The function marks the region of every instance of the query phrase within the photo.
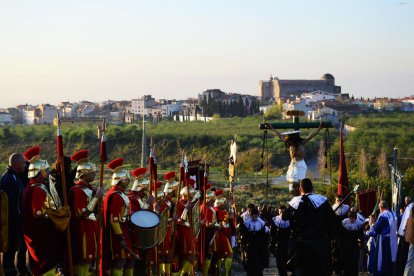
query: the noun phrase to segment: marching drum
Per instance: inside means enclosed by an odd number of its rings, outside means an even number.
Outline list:
[[[141,210],[132,214],[131,218],[132,230],[131,230],[133,246],[140,249],[149,249],[157,246],[158,242],[158,228],[160,223],[160,219],[158,215],[154,212],[149,210]]]

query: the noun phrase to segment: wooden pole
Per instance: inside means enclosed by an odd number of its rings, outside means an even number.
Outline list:
[[[106,147],[106,134],[105,136],[106,128],[106,121],[104,117],[102,125],[102,133],[100,139],[100,170],[99,187],[103,189],[104,171],[104,165],[107,160]],[[97,276],[101,275],[100,274],[100,245],[101,247],[100,239],[102,226],[103,216],[103,201],[101,197],[98,201],[98,226],[97,239],[97,243],[99,246],[97,248],[95,265],[96,269],[95,271]]]
[[[68,203],[66,179],[65,167],[63,151],[63,140],[60,119],[58,111],[57,113],[57,127],[58,125],[57,132],[57,153],[60,166],[61,178],[62,184],[63,196],[64,206],[68,208]],[[70,227],[67,227],[66,232],[67,252],[67,256],[69,275],[73,276],[73,266],[72,255],[71,242]]]
[[[177,197],[176,202],[173,209],[173,215],[172,228],[172,232],[173,236],[172,237],[171,244],[170,259],[173,260],[175,254],[175,250],[176,234],[177,223],[174,222],[174,218],[176,214],[177,210],[178,200],[179,202],[180,193],[182,186],[182,185],[184,178],[184,150],[182,153],[182,161],[180,165],[180,171],[178,187],[177,192]],[[167,276],[171,276],[171,272],[170,271],[170,275]]]

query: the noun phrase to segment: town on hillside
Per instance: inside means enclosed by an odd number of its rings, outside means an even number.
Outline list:
[[[219,89],[208,89],[198,94],[196,98],[189,98],[185,100],[165,99],[157,99],[150,95],[146,95],[130,100],[108,100],[101,102],[93,102],[85,100],[78,102],[61,102],[56,105],[47,103],[38,105],[26,104],[0,109],[0,126],[20,124],[26,125],[41,124],[52,124],[58,111],[63,123],[68,122],[72,123],[79,122],[95,121],[105,118],[111,123],[134,123],[138,120],[144,119],[150,121],[172,120],[179,121],[209,121],[214,118],[241,117],[262,113],[270,112],[272,108],[276,108],[280,111],[298,110],[303,111],[309,121],[319,120],[330,121],[336,126],[342,116],[373,112],[391,111],[414,112],[414,95],[402,98],[356,98],[348,93],[344,93],[342,87],[335,84],[335,78],[329,73],[322,75],[320,79],[280,79],[271,75],[268,80],[259,80],[258,96],[236,93],[226,93]]]

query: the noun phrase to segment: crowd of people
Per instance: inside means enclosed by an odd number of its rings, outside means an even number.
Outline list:
[[[182,163],[178,182],[174,171],[164,174],[162,182],[156,178],[148,180],[147,168],[138,168],[130,172],[124,169],[122,157],[112,160],[107,167],[112,170],[111,187],[108,191],[94,184],[97,170],[89,160],[87,150],[78,151],[69,158],[64,157],[65,166],[62,173],[62,160],[58,160],[52,167],[40,157],[40,147],[34,147],[21,154],[11,154],[8,167],[0,181],[0,190],[7,194],[9,207],[6,215],[8,219],[8,249],[2,254],[2,266],[4,275],[46,275],[65,274],[88,275],[92,269],[100,269],[100,275],[196,275],[230,275],[233,261],[241,260],[248,275],[262,275],[271,258],[275,257],[279,275],[354,275],[367,271],[375,275],[414,275],[414,220],[413,205],[407,196],[404,208],[399,216],[390,210],[386,201],[379,201],[379,212],[366,218],[339,196],[332,206],[325,196],[314,193],[311,180],[306,178],[299,182],[299,195],[292,198],[287,205],[281,205],[276,208],[249,204],[245,210],[236,211],[233,200],[224,196],[224,192],[206,181],[200,190],[195,190],[195,180],[189,177]],[[164,230],[157,232],[140,232],[140,222],[135,223],[132,216],[146,211],[156,214],[160,223]],[[142,245],[151,242],[150,235],[144,233],[157,233],[154,247]],[[151,217],[146,217],[141,227],[150,230]],[[67,190],[62,189],[63,178],[68,184]],[[69,254],[73,265],[68,267]],[[98,208],[100,199],[103,203],[102,208]],[[28,251],[29,265],[25,259]],[[67,203],[63,197],[67,191]],[[159,232],[164,233],[160,239]]]
[[[354,208],[349,206],[341,196],[336,197],[334,205],[330,206],[328,199],[322,195],[314,194],[311,181],[306,178],[300,181],[300,195],[293,198],[287,206],[281,205],[277,208],[264,205],[256,207],[252,204],[247,205],[247,210],[242,209],[238,216],[238,230],[241,258],[249,275],[262,275],[264,269],[268,267],[271,254],[275,257],[278,271],[280,276],[293,275],[343,275],[350,276],[365,272],[371,275],[414,275],[414,221],[413,204],[410,197],[405,198],[404,206],[398,215],[390,210],[387,202],[383,200],[379,201],[378,210],[366,218]]]

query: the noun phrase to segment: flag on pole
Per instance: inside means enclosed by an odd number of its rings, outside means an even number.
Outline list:
[[[340,149],[339,172],[338,177],[338,195],[344,197],[349,193],[349,185],[347,171],[346,161],[344,152],[343,141],[343,134],[342,136],[343,125],[341,125],[340,132],[340,141],[339,145]],[[349,201],[349,200],[350,199],[346,200]]]

